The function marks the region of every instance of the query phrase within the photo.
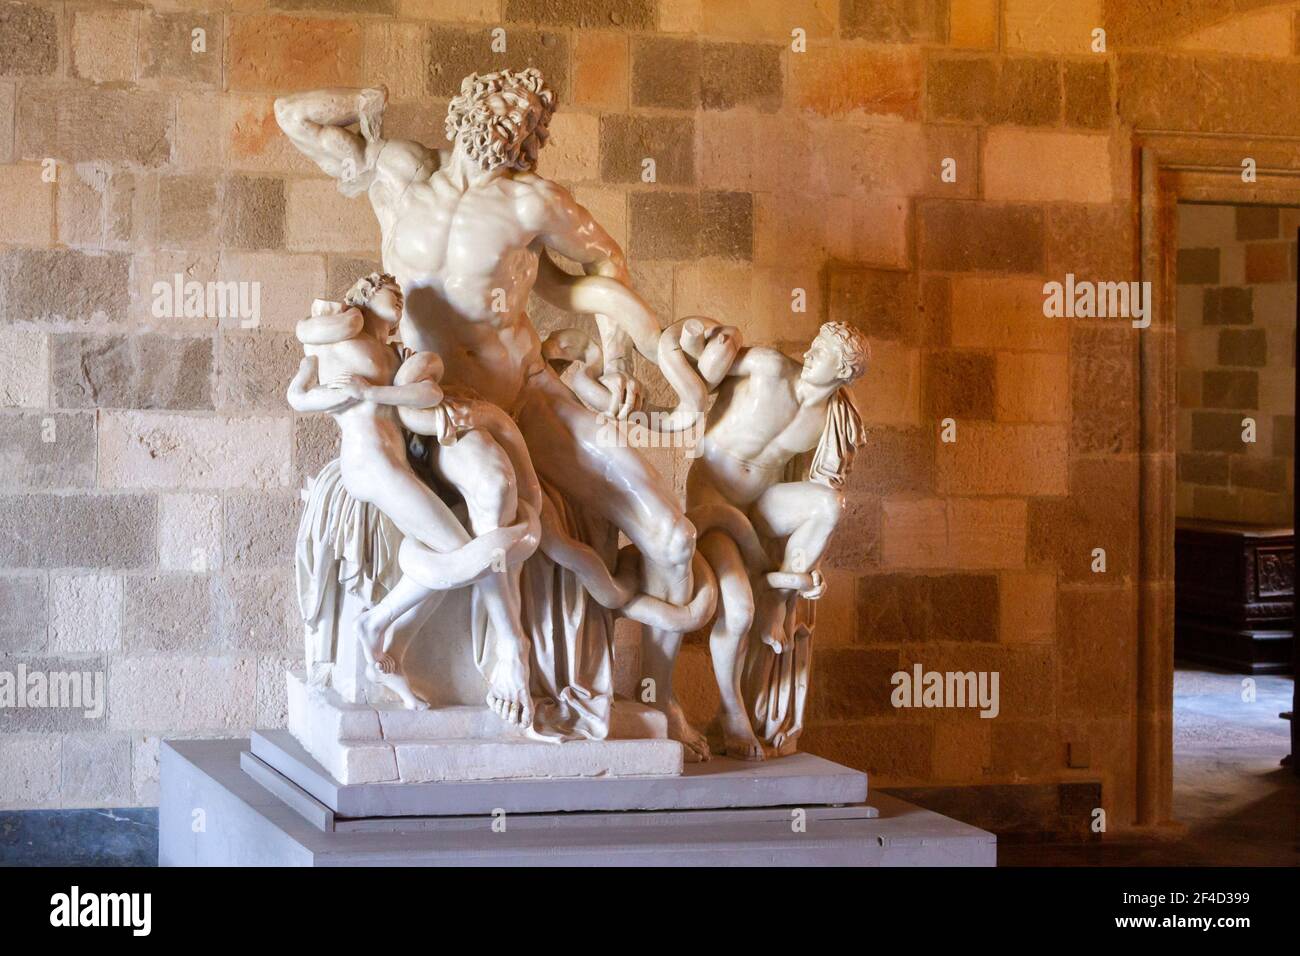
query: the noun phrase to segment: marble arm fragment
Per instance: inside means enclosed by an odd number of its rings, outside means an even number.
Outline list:
[[[357,398],[338,390],[319,385],[313,386],[308,385],[317,377],[317,359],[311,355],[302,360],[298,371],[291,383],[286,396],[288,404],[298,413],[327,413],[340,411],[356,403]]]
[[[439,404],[443,398],[443,390],[431,380],[422,380],[402,385],[368,386],[364,393],[366,399],[383,405],[417,408],[430,408]]]

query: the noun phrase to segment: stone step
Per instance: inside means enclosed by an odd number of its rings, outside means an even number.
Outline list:
[[[756,763],[724,758],[684,765],[678,774],[576,774],[546,778],[489,779],[431,782],[376,781],[361,784],[344,780],[312,755],[286,730],[254,731],[250,753],[341,817],[423,816],[489,814],[500,808],[509,813],[569,812],[624,810],[687,810],[747,807],[802,807],[861,804],[867,799],[867,775],[806,753]],[[582,748],[677,745],[672,741],[573,741],[555,745],[536,744],[552,751],[575,751],[575,757],[552,757],[580,764]],[[482,748],[486,742],[473,740],[465,745]],[[498,754],[489,759],[506,761],[510,754]]]
[[[806,826],[792,827],[790,807],[771,807],[759,813],[698,809],[657,818],[635,813],[556,813],[545,819],[522,820],[517,803],[508,803],[505,832],[493,827],[490,812],[458,822],[371,821],[368,827],[339,832],[320,828],[240,768],[240,756],[251,748],[249,740],[184,740],[161,744],[160,865],[371,866],[383,865],[646,866],[717,866],[722,865],[993,866],[997,857],[994,835],[886,796],[873,797],[878,816],[863,807],[806,815]],[[432,790],[469,794],[507,786],[506,797],[550,790],[589,805],[619,790],[627,780],[592,781],[525,781],[485,784],[392,785],[386,790],[415,794]],[[762,778],[764,767],[735,768],[736,761],[719,761],[730,766],[691,765],[683,776],[654,780],[656,801],[681,803],[699,799],[698,781],[711,775],[740,780]],[[865,796],[865,776],[809,755],[769,762],[775,767],[803,759],[820,762],[823,775],[856,777]],[[209,815],[206,831],[194,832],[194,807],[220,808]]]

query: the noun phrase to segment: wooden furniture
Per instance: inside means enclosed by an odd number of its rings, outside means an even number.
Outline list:
[[[1175,651],[1177,659],[1213,665],[1241,673],[1284,673],[1292,671],[1294,634],[1295,580],[1294,529],[1178,519],[1175,536]]]

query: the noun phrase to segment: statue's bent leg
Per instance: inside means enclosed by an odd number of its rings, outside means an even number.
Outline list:
[[[529,690],[529,642],[521,624],[520,565],[502,565],[475,585],[487,613],[495,652],[490,658],[488,704],[504,721],[519,726],[531,726],[533,706]],[[464,434],[453,444],[438,448],[433,464],[440,476],[459,491],[465,499],[473,532],[478,536],[509,524],[515,520],[518,510],[518,493],[514,467],[504,449],[486,431],[474,430]]]
[[[843,512],[843,495],[839,492],[816,481],[779,483],[766,490],[757,500],[752,508],[760,534],[777,539],[787,539],[780,571],[798,574],[809,573],[817,567]]]
[[[779,654],[785,651],[790,635],[786,633],[786,619],[791,592],[797,591],[811,598],[819,597],[824,585],[818,566],[843,512],[843,497],[841,493],[818,482],[784,482],[767,489],[754,504],[752,511],[759,534],[778,540],[785,537],[782,563],[778,573],[768,575],[768,585],[757,594],[756,633]]]
[[[404,463],[401,467],[373,467],[349,480],[349,488],[355,496],[376,506],[395,524],[405,537],[414,538],[429,549],[440,552],[450,552],[468,542],[469,535],[446,503]]]
[[[535,377],[517,417],[539,474],[576,505],[594,511],[624,533],[641,554],[643,574],[641,589],[648,595],[682,606],[689,602],[693,588],[691,564],[695,549],[695,529],[686,517],[670,485],[637,450],[617,442],[622,430],[609,427],[601,418],[576,402],[557,376],[547,372]],[[707,740],[687,722],[672,693],[673,668],[683,634],[645,626],[642,633],[642,674],[653,682],[655,706],[667,713],[670,736],[686,745],[688,760],[708,759]]]
[[[754,600],[746,568],[736,544],[723,534],[715,532],[703,536],[699,543],[700,551],[716,574],[720,593],[719,610],[710,635],[710,654],[720,695],[719,719],[727,755],[741,759],[764,759],[763,745],[753,732],[741,692],[741,678],[747,638],[754,618]]]
[[[393,522],[406,538],[413,539],[433,551],[450,552],[468,542],[469,536],[452,513],[436,494],[407,469],[393,468],[373,477],[367,498]],[[359,615],[357,621],[358,640],[369,665],[378,674],[392,675],[398,669],[385,648],[385,635],[402,614],[429,594],[428,590],[404,578],[405,586],[400,593],[390,593],[383,601]],[[394,687],[406,701],[408,692],[399,687]]]

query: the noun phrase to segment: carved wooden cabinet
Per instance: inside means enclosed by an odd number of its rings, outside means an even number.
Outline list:
[[[1179,519],[1176,527],[1175,548],[1176,656],[1180,659],[1214,665],[1243,673],[1280,673],[1292,670],[1294,633],[1295,581],[1294,529]]]

